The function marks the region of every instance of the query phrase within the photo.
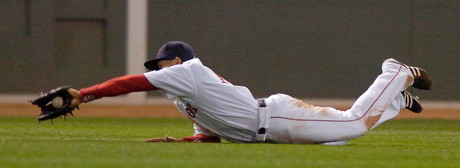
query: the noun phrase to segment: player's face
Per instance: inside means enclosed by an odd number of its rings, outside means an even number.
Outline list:
[[[182,62],[182,60],[178,57],[174,58],[176,59],[170,60],[164,60],[158,61],[158,67],[161,69],[166,68],[164,67],[169,67],[174,65],[181,64]]]

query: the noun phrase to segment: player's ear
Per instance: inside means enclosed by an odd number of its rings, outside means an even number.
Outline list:
[[[176,64],[182,64],[183,62],[181,58],[180,57],[176,57],[175,60]]]

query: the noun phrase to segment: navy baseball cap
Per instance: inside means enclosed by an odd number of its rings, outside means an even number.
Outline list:
[[[184,42],[178,41],[170,41],[166,43],[159,49],[159,50],[155,59],[152,59],[145,62],[144,65],[147,69],[152,70],[159,70],[158,63],[158,61],[165,60],[172,60],[176,58],[177,57],[181,58],[184,62],[189,60],[195,58],[194,53],[192,47]]]

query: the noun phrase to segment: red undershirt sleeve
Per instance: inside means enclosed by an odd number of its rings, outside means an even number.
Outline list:
[[[104,97],[112,97],[120,95],[127,94],[133,92],[146,91],[157,90],[158,88],[151,84],[148,79],[142,74],[139,75],[128,75],[112,79],[109,80],[100,84],[97,84],[86,88],[80,89],[81,99],[82,102],[88,102]]]

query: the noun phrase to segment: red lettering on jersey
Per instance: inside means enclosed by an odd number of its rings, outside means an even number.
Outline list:
[[[226,80],[222,77],[220,75],[216,74],[218,78],[221,78],[219,79],[223,82],[221,83],[232,84]]]
[[[197,113],[197,110],[199,109],[192,107],[188,102],[187,104],[186,111],[191,118],[195,118]]]

